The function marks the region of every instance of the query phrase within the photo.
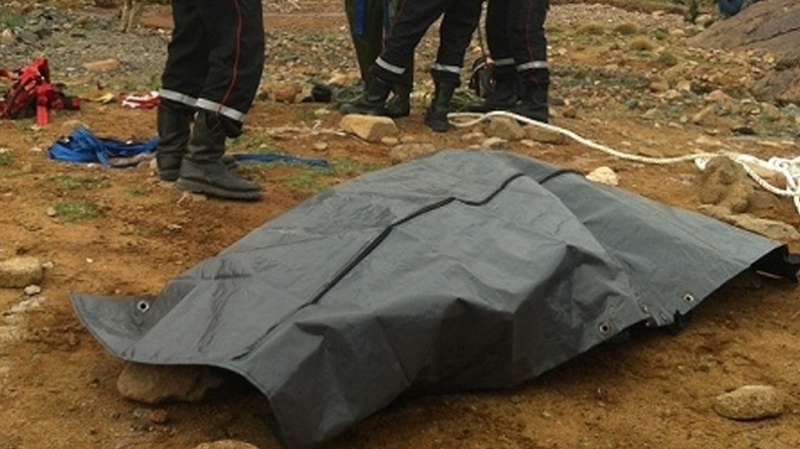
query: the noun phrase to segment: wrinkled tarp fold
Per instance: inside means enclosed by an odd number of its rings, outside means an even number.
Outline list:
[[[193,364],[218,366],[243,375],[268,397],[285,443],[292,448],[312,447],[337,435],[409,391],[452,391],[513,386],[529,379],[605,341],[639,322],[662,327],[688,312],[732,277],[751,268],[793,279],[798,266],[789,262],[786,246],[695,213],[666,206],[616,188],[593,183],[581,175],[533,159],[502,152],[449,150],[362,176],[321,193],[259,227],[228,248],[172,279],[157,296],[123,299],[71,294],[74,307],[84,324],[109,351],[122,359],[149,364]]]

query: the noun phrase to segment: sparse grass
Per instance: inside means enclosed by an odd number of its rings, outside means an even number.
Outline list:
[[[57,175],[48,179],[55,183],[58,188],[64,190],[73,190],[81,188],[89,190],[94,189],[106,188],[110,186],[108,180],[104,178],[94,177],[83,178],[70,175]]]
[[[128,189],[126,192],[127,195],[131,197],[138,198],[146,196],[145,192],[139,189],[135,188],[131,189]]]
[[[297,108],[294,110],[294,114],[297,119],[303,121],[315,120],[317,118],[313,110],[308,108]]]
[[[343,158],[341,159],[336,159],[331,162],[331,172],[336,175],[351,174],[355,176],[382,168],[380,165],[363,163],[349,158]]]
[[[652,33],[653,38],[660,41],[666,40],[669,36],[669,31],[663,28],[656,28]]]
[[[619,25],[614,28],[614,32],[621,35],[625,36],[629,36],[639,34],[640,32],[639,28],[634,24],[628,23],[624,23]]]
[[[53,206],[57,216],[64,217],[67,221],[71,222],[84,219],[91,219],[99,217],[100,213],[98,207],[94,204],[85,200],[66,200],[57,203]]]
[[[629,48],[634,51],[645,52],[650,51],[654,48],[654,44],[652,42],[648,37],[644,36],[640,36],[634,38],[630,40],[629,44]]]
[[[299,172],[288,177],[281,181],[282,183],[289,188],[306,190],[310,190],[315,192],[323,190],[331,185],[322,179],[322,170],[314,168],[304,168]]]
[[[331,161],[329,169],[322,169],[314,167],[306,167],[302,168],[296,173],[280,181],[289,188],[318,192],[338,183],[343,178],[352,178],[367,172],[382,168],[380,165],[364,163],[348,158],[342,158]]]
[[[606,31],[604,27],[598,24],[587,24],[578,29],[577,32],[578,35],[595,36],[600,36],[604,35]]]
[[[665,66],[670,67],[677,65],[679,61],[678,57],[672,53],[664,51],[666,52],[661,53],[655,61],[660,64]]]
[[[282,148],[276,144],[269,135],[250,132],[247,132],[237,138],[228,141],[228,151],[232,153],[274,153],[281,152]]]
[[[14,160],[14,155],[10,150],[6,149],[0,149],[0,166],[8,166],[12,164]]]
[[[24,26],[26,23],[25,17],[19,14],[13,12],[3,7],[0,7],[0,28],[16,28]]]

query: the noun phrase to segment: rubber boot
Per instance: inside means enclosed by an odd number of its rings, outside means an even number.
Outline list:
[[[182,160],[186,153],[190,135],[190,131],[194,113],[193,109],[172,104],[167,101],[161,101],[157,108],[157,121],[156,126],[159,138],[155,154],[158,176],[162,181],[175,182],[178,178]]]
[[[362,95],[353,102],[343,104],[340,108],[340,114],[345,115],[354,114],[373,115],[377,116],[381,115],[385,115],[385,104],[391,90],[392,84],[377,76],[373,76]]]
[[[178,180],[182,159],[186,153],[195,113],[194,109],[185,106],[173,104],[162,100],[157,109],[157,122],[156,126],[159,139],[155,154],[158,178],[163,181],[172,182]],[[228,169],[234,169],[238,163],[232,156],[223,156],[223,162]]]
[[[469,104],[465,107],[465,111],[470,112],[485,113],[497,110],[503,110],[508,111],[515,107],[519,99],[517,93],[518,79],[515,68],[511,67],[507,69],[504,67],[501,69],[494,68],[492,76],[494,83],[493,88],[481,103],[477,103]]]
[[[445,132],[451,127],[448,119],[448,114],[450,110],[450,106],[457,84],[453,82],[437,82],[435,86],[434,96],[425,116],[425,123],[433,130],[437,132]]]
[[[549,123],[548,90],[548,84],[540,84],[526,83],[524,87],[524,91],[519,104],[511,110],[512,113],[526,117],[530,119],[545,123]]]
[[[383,116],[384,115],[391,118],[398,118],[410,116],[410,97],[411,89],[406,86],[401,86],[396,84],[392,90],[393,94],[392,95],[385,104]]]
[[[258,184],[237,177],[229,172],[222,160],[225,150],[225,142],[227,138],[219,118],[216,114],[201,110],[197,115],[194,128],[188,143],[188,150],[181,164],[180,175],[176,183],[179,189],[196,193],[200,193],[225,199],[240,200],[257,200],[261,198],[261,191]]]

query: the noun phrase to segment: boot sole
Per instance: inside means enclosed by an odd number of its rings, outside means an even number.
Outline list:
[[[256,201],[261,199],[262,195],[261,191],[233,191],[220,188],[206,183],[183,178],[179,178],[175,184],[178,189],[194,193],[198,193],[220,198],[225,199],[248,201]]]

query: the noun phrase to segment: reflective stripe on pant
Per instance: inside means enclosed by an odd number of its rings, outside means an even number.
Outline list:
[[[437,59],[436,63],[445,67],[462,67],[464,54],[480,17],[480,0],[401,0],[396,18],[392,25],[383,51],[373,69],[382,77],[388,80],[394,80],[407,71],[413,61],[415,50],[420,41],[432,24],[443,15]],[[449,71],[436,72],[450,78]]]
[[[162,86],[160,91],[165,98],[190,106],[206,109],[240,123],[251,106],[261,79],[264,63],[264,33],[261,0],[173,0],[172,4],[175,27],[168,49],[167,63],[161,78]]]
[[[345,0],[345,8],[352,40],[355,50],[362,80],[367,82],[371,79],[370,68],[382,51],[384,43],[384,36],[394,19],[401,0]],[[397,84],[404,87],[406,91],[410,92],[413,86],[413,61],[408,71],[399,79]]]
[[[513,59],[518,71],[524,75],[528,81],[538,84],[547,85],[550,81],[550,74],[547,65],[547,42],[544,29],[544,25],[549,5],[549,0],[489,0],[487,12],[486,29],[487,42],[491,56],[495,61]]]

